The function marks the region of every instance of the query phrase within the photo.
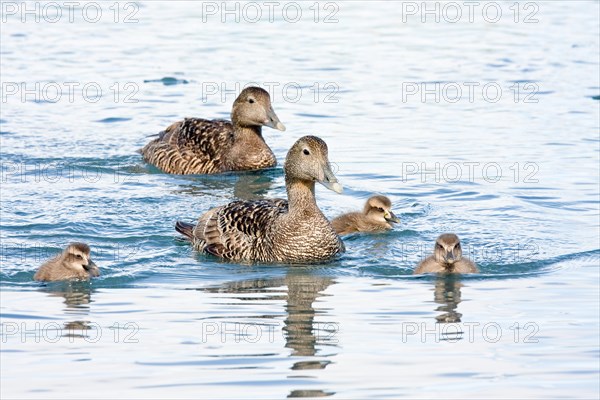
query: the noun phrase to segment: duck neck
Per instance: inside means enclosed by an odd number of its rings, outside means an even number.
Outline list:
[[[262,126],[246,126],[236,125],[234,131],[235,138],[236,142],[247,144],[258,143],[256,142],[264,143],[264,140],[262,136]]]
[[[302,180],[292,179],[290,180],[286,179],[286,188],[288,197],[289,211],[291,215],[312,213],[311,214],[322,214],[317,206],[315,196],[315,182]]]

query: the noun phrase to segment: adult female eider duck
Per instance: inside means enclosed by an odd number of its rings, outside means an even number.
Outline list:
[[[235,261],[278,262],[315,262],[329,259],[345,250],[343,243],[317,205],[315,198],[315,181],[340,194],[342,189],[330,167],[327,146],[322,139],[312,136],[305,136],[298,140],[288,152],[284,166],[286,188],[288,200],[274,199],[251,201],[236,201],[210,210],[200,217],[196,225],[180,222],[176,222],[176,230],[189,238],[196,250]]]
[[[378,195],[368,199],[364,207],[363,212],[355,212],[344,214],[332,220],[332,225],[339,235],[344,235],[356,232],[377,232],[392,229],[391,223],[397,223],[400,221],[391,210],[391,201],[385,196]]]
[[[243,90],[232,105],[231,122],[223,120],[209,120],[197,118],[187,118],[170,126],[159,134],[158,138],[153,140],[140,150],[144,160],[167,173],[178,174],[212,174],[230,171],[253,170],[276,166],[276,158],[262,137],[262,125],[284,131],[285,127],[279,120],[272,107],[268,92],[258,87],[250,87]]]
[[[459,238],[454,234],[442,234],[437,238],[434,250],[434,254],[423,260],[415,269],[414,274],[433,273],[460,273],[462,274],[479,272],[478,268],[472,261],[467,258],[462,256],[462,251]]]
[[[96,265],[91,259],[90,254],[90,248],[87,244],[81,243],[71,243],[62,253],[42,265],[38,270],[34,276],[34,280],[39,281],[79,280],[88,280],[92,277],[96,277],[100,275],[100,271]]]

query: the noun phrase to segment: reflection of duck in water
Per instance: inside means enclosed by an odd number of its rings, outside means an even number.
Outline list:
[[[283,330],[286,338],[286,347],[292,350],[291,356],[316,356],[318,346],[331,344],[336,337],[336,323],[327,323],[319,324],[315,327],[314,319],[318,312],[313,306],[316,299],[334,282],[332,278],[308,273],[289,272],[284,278],[258,279],[248,280],[228,283],[217,288],[209,288],[203,290],[211,292],[240,293],[256,293],[275,294],[271,288],[286,286],[287,290],[285,309],[286,313]],[[329,361],[302,361],[294,364],[293,369],[321,369],[328,365]],[[280,299],[281,297],[278,292],[273,298]]]
[[[478,272],[478,268],[472,261],[467,258],[462,256],[462,250],[459,238],[454,234],[442,234],[437,238],[434,250],[434,254],[428,257],[419,264],[413,274],[434,273],[474,273]]]
[[[260,200],[265,198],[270,190],[272,189],[275,181],[275,177],[281,174],[279,170],[272,169],[248,173],[246,173],[239,175],[234,187],[233,196],[238,199],[245,200]]]
[[[284,321],[284,332],[286,332],[286,347],[292,348],[292,356],[314,356],[316,353],[316,346],[319,341],[324,344],[333,335],[330,329],[335,329],[336,324],[323,324],[321,327],[326,329],[317,329],[315,336],[314,323],[314,319],[317,313],[312,305],[319,295],[333,283],[332,278],[301,274],[288,274],[285,279],[288,290],[287,300],[286,305],[287,317]],[[318,369],[326,367],[319,362],[310,367],[309,365],[295,365],[294,369]]]
[[[268,299],[280,301],[282,297],[281,292],[275,291],[271,288],[287,287],[287,293],[284,297],[286,302],[285,306],[286,316],[284,320],[285,347],[291,349],[290,357],[315,357],[321,346],[335,346],[337,342],[337,323],[330,323],[324,322],[315,324],[315,317],[320,313],[326,315],[326,311],[321,311],[313,306],[315,302],[329,286],[335,283],[332,278],[313,274],[302,268],[297,268],[289,271],[285,277],[247,280],[227,283],[216,288],[202,289],[203,291],[248,294],[265,293]],[[301,371],[302,376],[306,377],[307,372],[303,371],[324,369],[332,362],[319,356],[319,359],[311,359],[294,362],[291,367],[291,371]],[[291,390],[287,397],[291,398],[304,397],[319,397],[332,396],[335,392],[311,389],[305,389]],[[252,295],[247,297],[239,295],[239,299],[248,301],[257,300],[256,296]]]
[[[278,176],[282,175],[281,170],[273,169],[266,169],[268,170],[253,171],[237,173],[236,175],[193,175],[187,176],[188,183],[179,185],[172,191],[176,195],[206,196],[208,198],[220,197],[229,201],[232,197],[231,192],[233,188],[233,198],[241,200],[260,200],[264,199],[269,195],[269,191],[274,187],[275,181]]]
[[[64,309],[65,315],[70,316],[77,319],[65,322],[63,328],[63,337],[72,337],[83,338],[88,336],[87,333],[88,330],[94,329],[90,322],[83,319],[89,315],[90,306],[92,294],[92,286],[87,282],[56,282],[42,288],[40,291],[47,292],[50,297],[64,298],[64,303],[66,306]],[[98,333],[92,333],[93,338]]]
[[[441,304],[436,309],[436,311],[443,311],[443,313],[435,317],[438,323],[453,323],[461,321],[462,314],[457,311],[457,307],[461,300],[461,287],[463,286],[453,275],[441,276],[435,281],[434,298],[435,303]]]

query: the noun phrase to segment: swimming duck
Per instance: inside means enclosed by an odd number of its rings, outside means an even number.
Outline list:
[[[285,132],[285,127],[279,120],[272,107],[268,92],[258,87],[250,87],[243,90],[234,102],[231,114],[231,122],[224,120],[209,120],[198,118],[187,118],[171,125],[165,130],[159,133],[159,137],[153,140],[140,150],[144,160],[168,173],[177,174],[212,174],[230,171],[252,170],[276,166],[275,156],[262,137],[262,126],[267,126]]]
[[[92,277],[96,277],[100,275],[100,271],[94,262],[90,259],[90,247],[84,243],[71,243],[62,253],[44,263],[38,270],[34,276],[34,280],[39,281],[53,281],[77,279],[80,280],[88,280]]]
[[[465,257],[462,257],[462,251],[459,238],[454,234],[442,234],[437,238],[434,250],[434,254],[428,257],[419,264],[413,274],[434,273],[474,273],[479,272],[478,268],[472,261]]]
[[[374,232],[392,229],[391,223],[397,223],[401,220],[391,211],[391,201],[385,196],[377,195],[368,199],[364,207],[363,212],[355,212],[344,214],[332,220],[332,225],[339,235],[344,235],[356,232]]]
[[[315,182],[319,182],[329,189],[341,194],[342,188],[330,168],[327,145],[322,139],[314,136],[306,136],[299,139],[288,152],[284,166],[286,188],[288,200],[274,199],[251,201],[236,201],[210,210],[200,217],[196,225],[177,221],[176,230],[189,238],[195,249],[223,258],[238,261],[279,262],[312,262],[326,260],[345,250],[343,243],[317,205],[315,198]]]

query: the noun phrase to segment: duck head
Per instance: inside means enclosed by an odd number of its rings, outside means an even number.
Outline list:
[[[462,250],[459,238],[454,234],[441,234],[436,240],[434,252],[435,257],[437,261],[447,265],[451,266],[462,258]]]
[[[328,158],[328,149],[326,143],[320,138],[313,136],[304,136],[297,141],[292,147],[287,154],[284,166],[284,171],[287,179],[291,179],[312,182],[318,182],[327,188],[341,194],[343,189],[332,171]]]
[[[85,271],[92,276],[96,277],[100,275],[99,269],[95,263],[91,260],[90,251],[90,247],[84,243],[71,243],[67,248],[63,254],[66,262],[65,265],[70,269],[76,270],[77,272]]]
[[[371,219],[377,222],[394,223],[400,222],[399,218],[392,212],[391,207],[392,205],[390,200],[385,196],[378,195],[373,197],[369,198],[365,205],[364,210],[364,214]]]
[[[231,114],[231,119],[234,125],[247,126],[267,126],[282,131],[286,130],[285,126],[279,120],[272,107],[269,93],[263,89],[258,87],[248,87],[241,92],[234,102]]]

